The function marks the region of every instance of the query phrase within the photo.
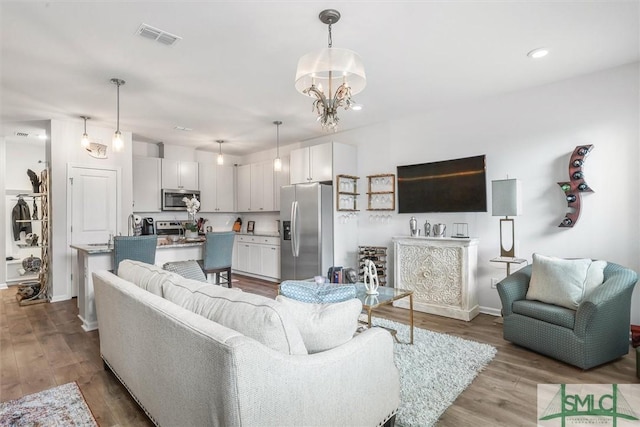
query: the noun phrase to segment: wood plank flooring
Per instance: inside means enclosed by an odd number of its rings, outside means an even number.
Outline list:
[[[86,333],[81,329],[75,300],[20,307],[15,299],[16,287],[0,291],[0,401],[10,400],[72,381],[77,382],[100,426],[152,426],[151,422],[113,375],[104,369],[99,353],[99,339],[97,331]],[[502,326],[495,323],[495,317],[481,314],[471,322],[467,322],[416,312],[414,321],[417,327],[450,334],[492,345],[498,349],[497,355],[439,420],[438,426],[536,426],[537,383],[639,383],[635,373],[635,351],[616,361],[588,371],[584,371],[508,343],[502,339]],[[277,285],[248,277],[233,275],[240,280],[233,285],[246,291],[273,298],[277,293]],[[390,307],[379,310],[376,314],[403,323],[408,323],[406,309]]]

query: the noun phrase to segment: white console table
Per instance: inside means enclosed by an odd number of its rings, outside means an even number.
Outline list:
[[[479,313],[476,282],[477,268],[477,251],[479,239],[468,238],[394,237],[394,287],[414,291],[414,310],[469,321]],[[407,302],[398,299],[393,305],[407,308]]]

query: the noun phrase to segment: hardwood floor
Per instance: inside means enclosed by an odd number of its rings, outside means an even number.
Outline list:
[[[99,352],[99,339],[97,331],[86,333],[81,329],[75,300],[20,307],[15,298],[16,289],[0,290],[0,401],[10,400],[72,381],[77,382],[100,426],[148,426],[153,425],[114,376],[103,368]],[[466,322],[415,312],[415,323],[417,327],[450,334],[492,345],[498,349],[497,355],[439,420],[438,426],[536,426],[536,396],[538,383],[639,383],[635,373],[635,351],[616,361],[588,371],[584,371],[513,345],[503,340],[501,325],[495,323],[495,317],[481,314],[472,321]],[[246,291],[274,298],[278,285],[234,274],[239,281],[233,285]],[[405,309],[390,307],[379,310],[377,314],[399,322],[407,323],[407,313]]]

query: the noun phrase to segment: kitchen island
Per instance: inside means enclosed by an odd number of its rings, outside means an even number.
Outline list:
[[[86,332],[98,329],[97,315],[96,315],[92,275],[93,271],[106,270],[113,270],[113,248],[105,244],[73,244],[69,246],[77,251],[78,303],[79,317],[82,322],[82,327]],[[156,253],[155,265],[161,266],[167,262],[189,260],[198,260],[203,258],[203,248],[204,238],[189,240],[181,239],[174,243],[167,243],[167,239],[159,238]]]

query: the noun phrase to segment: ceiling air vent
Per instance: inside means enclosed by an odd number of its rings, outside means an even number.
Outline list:
[[[154,40],[162,44],[170,46],[176,43],[177,41],[183,39],[180,37],[172,34],[143,23],[138,29],[137,34],[142,37]]]
[[[15,132],[16,137],[17,136],[24,137],[29,137],[29,134],[24,132]]]

